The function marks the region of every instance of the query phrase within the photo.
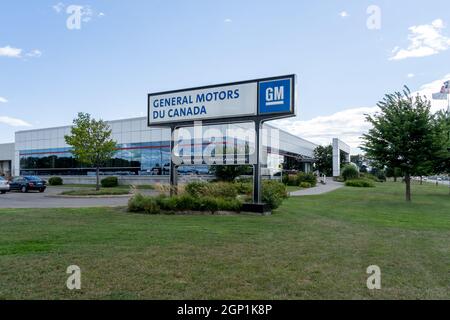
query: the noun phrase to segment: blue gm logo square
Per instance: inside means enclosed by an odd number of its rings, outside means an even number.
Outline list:
[[[282,113],[287,113],[291,112],[291,79],[282,79],[280,80],[275,80],[260,82],[259,85],[259,114]]]

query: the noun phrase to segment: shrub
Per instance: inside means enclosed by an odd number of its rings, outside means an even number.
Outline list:
[[[201,205],[200,210],[209,211],[212,213],[214,213],[219,210],[219,205],[217,199],[218,198],[209,197],[205,197],[201,199]]]
[[[128,200],[128,211],[133,212],[143,212],[149,214],[159,214],[160,212],[160,208],[158,204],[157,199],[153,197],[148,197],[144,196],[141,194],[137,194]]]
[[[149,197],[148,196],[144,202],[143,211],[148,214],[159,214],[160,212],[160,208],[155,199],[156,198]]]
[[[201,203],[200,198],[197,198],[192,196],[188,194],[185,194],[175,197],[176,200],[174,200],[176,204],[175,203],[176,208],[178,211],[189,210],[197,210],[201,209]]]
[[[356,167],[350,164],[346,165],[345,165],[342,171],[342,176],[346,182],[348,180],[358,179],[359,177],[359,173]]]
[[[252,193],[253,187],[252,182],[246,182],[238,181],[234,183],[237,193],[240,194],[248,195]]]
[[[238,182],[247,183],[251,183],[253,182],[253,178],[251,177],[239,177],[235,180]]]
[[[205,192],[207,188],[207,183],[205,182],[201,182],[195,181],[188,183],[185,187],[185,192],[190,195],[194,197],[201,197]]]
[[[185,191],[190,195],[197,198],[204,197],[220,197],[233,199],[237,197],[238,194],[236,185],[234,183],[224,182],[206,183],[208,182],[191,182],[185,186]]]
[[[131,198],[128,203],[128,211],[133,212],[143,212],[151,214],[160,213],[161,210],[168,212],[187,211],[208,211],[215,214],[218,210],[240,212],[242,204],[239,200],[219,197],[203,197],[199,198],[186,194],[170,197],[163,195],[156,197],[144,196],[140,194],[137,194]]]
[[[377,177],[369,173],[362,173],[361,172],[360,177],[367,180],[377,181]]]
[[[211,173],[212,173],[216,176],[218,180],[223,181],[233,182],[239,176],[251,173],[252,167],[248,165],[215,165],[210,168]]]
[[[242,205],[242,204],[239,200],[235,199],[228,199],[220,198],[216,198],[217,204],[218,206],[218,210],[240,212]]]
[[[353,187],[375,187],[374,183],[372,181],[365,179],[355,179],[353,180],[347,180],[345,183],[346,186]]]
[[[177,210],[177,198],[175,197],[168,197],[164,195],[159,195],[161,196],[156,197],[156,200],[161,209],[162,210],[170,212],[173,212]]]
[[[289,186],[298,186],[299,184],[298,175],[294,175],[290,174],[284,177],[288,177],[283,179],[288,182],[284,183]]]
[[[308,182],[302,182],[298,185],[302,188],[310,188],[313,186]]]
[[[316,177],[313,173],[309,173],[299,172],[297,175],[297,183],[294,185],[298,186],[302,183],[305,182],[310,184],[310,186],[316,186],[317,182],[317,178]]]
[[[49,185],[54,186],[63,185],[63,179],[60,177],[51,177],[48,181]]]
[[[385,172],[383,171],[379,171],[376,175],[377,178],[379,182],[386,182],[387,179],[386,178]]]
[[[263,182],[262,191],[262,201],[267,204],[268,204],[271,209],[275,209],[279,207],[282,203],[282,201],[288,197],[288,194],[285,185],[277,181],[269,180]]]
[[[117,187],[118,185],[118,181],[117,177],[107,177],[101,180],[101,186],[105,188]]]
[[[238,193],[237,194],[237,189],[234,183],[222,182],[218,182],[214,183],[209,183],[208,186],[208,192],[207,196],[218,197],[228,198],[233,199],[237,197]]]

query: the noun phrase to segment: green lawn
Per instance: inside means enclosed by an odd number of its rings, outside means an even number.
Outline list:
[[[286,186],[287,191],[290,192],[294,192],[300,190],[301,190],[303,189],[298,186]]]
[[[326,195],[290,198],[271,216],[150,216],[128,213],[120,209],[0,209],[0,299],[24,298],[41,299],[93,298],[106,299],[241,299],[359,299],[407,299],[449,299],[450,243],[450,199],[447,188],[427,184],[413,186],[413,204],[404,203],[403,184],[385,183],[369,189],[343,188]],[[65,286],[67,265],[79,265],[82,271],[82,291],[70,292]],[[382,274],[382,289],[375,291],[367,290],[365,269],[372,264],[380,266]]]
[[[130,190],[125,188],[102,188],[99,190],[94,189],[90,188],[77,188],[77,189],[65,191],[61,192],[61,195],[72,196],[96,196],[117,195],[125,195],[130,193]]]

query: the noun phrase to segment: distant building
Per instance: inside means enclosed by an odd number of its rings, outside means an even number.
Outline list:
[[[65,143],[64,136],[70,133],[70,126],[20,131],[15,133],[15,143],[0,144],[0,172],[13,175],[66,176],[86,176],[93,175],[95,170],[78,163],[72,155],[70,146]],[[165,176],[169,174],[170,152],[170,129],[147,128],[147,117],[108,121],[112,131],[112,137],[118,144],[118,148],[114,157],[101,168],[101,173],[105,175],[136,176]],[[279,129],[279,151],[270,145],[270,141],[264,145],[263,152],[263,162],[266,163],[264,174],[273,175],[279,171],[282,163],[286,168],[295,167],[306,172],[312,171],[313,157],[313,151],[318,145]],[[209,168],[205,165],[197,165],[195,166],[184,166],[179,169],[180,173],[206,173]],[[269,132],[277,129],[269,125],[265,125]],[[227,138],[223,137],[224,142]]]

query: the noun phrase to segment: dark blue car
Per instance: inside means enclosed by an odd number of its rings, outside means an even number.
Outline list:
[[[46,182],[40,178],[36,176],[22,176],[18,177],[15,177],[11,180],[10,185],[10,191],[17,190],[15,191],[20,191],[24,193],[33,190],[41,192],[44,192],[46,188]]]

